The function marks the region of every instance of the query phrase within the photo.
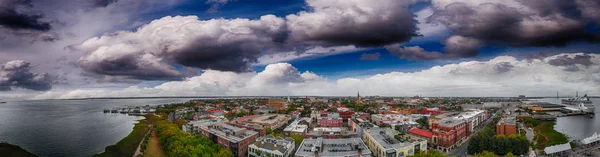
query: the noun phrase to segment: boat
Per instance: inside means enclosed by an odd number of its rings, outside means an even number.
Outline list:
[[[561,100],[563,105],[574,107],[576,107],[580,109],[584,112],[589,113],[594,113],[595,107],[594,103],[587,97],[587,94],[582,97],[579,97],[577,96],[573,98],[565,99]]]
[[[0,104],[6,103],[8,102],[0,102]]]

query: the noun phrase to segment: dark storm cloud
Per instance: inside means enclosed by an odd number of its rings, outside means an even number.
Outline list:
[[[370,2],[365,1],[358,4],[320,4],[316,6],[312,6],[315,10],[312,12],[301,12],[297,14],[287,16],[292,42],[298,42],[310,45],[332,46],[347,45],[353,45],[359,47],[375,47],[388,45],[396,43],[408,41],[413,37],[418,36],[416,24],[415,14],[408,9],[409,1],[381,1],[380,4],[369,4]]]
[[[208,69],[224,71],[242,72],[246,72],[250,71],[250,64],[257,62],[257,58],[260,54],[260,47],[254,44],[248,43],[247,44],[241,43],[234,43],[236,44],[220,45],[194,45],[175,53],[177,55],[171,56],[176,63],[186,66],[199,68],[202,69]]]
[[[109,5],[117,2],[119,0],[91,0],[93,5],[93,6],[98,7],[105,7]]]
[[[169,65],[165,64],[155,64],[152,59],[144,58],[145,57],[137,54],[131,54],[129,55],[124,55],[112,58],[113,59],[97,60],[92,61],[85,59],[79,60],[77,64],[78,65],[85,70],[91,72],[98,74],[109,76],[115,76],[113,77],[107,77],[109,82],[115,82],[114,79],[117,78],[129,79],[150,80],[180,80],[183,74],[176,69]]]
[[[23,88],[38,91],[46,91],[52,88],[53,81],[53,77],[48,74],[44,73],[35,73],[31,72],[32,66],[27,62],[20,60],[15,60],[0,65],[0,91],[8,91],[13,89],[11,88]]]
[[[379,60],[381,55],[379,52],[375,52],[377,53],[363,53],[360,58],[360,60]]]
[[[477,56],[479,48],[482,46],[482,42],[477,39],[460,36],[451,36],[450,38],[446,39],[445,44],[444,51],[445,49],[446,55],[450,58],[472,57]]]
[[[586,67],[591,65],[594,64],[591,60],[592,56],[588,55],[590,54],[585,54],[579,55],[580,54],[573,56],[566,55],[558,56],[554,59],[549,60],[548,62],[550,65],[559,66],[570,66],[579,64],[580,65],[586,66]]]
[[[597,41],[597,36],[586,32],[585,26],[591,22],[583,17],[580,11],[582,6],[577,5],[574,1],[552,0],[535,0],[531,1],[527,0],[519,0],[520,4],[529,11],[525,12],[516,7],[495,3],[485,3],[474,6],[460,2],[452,3],[435,11],[433,15],[428,18],[428,22],[444,24],[453,31],[454,34],[479,40],[486,44],[497,45],[522,46],[562,46],[573,41]]]
[[[418,46],[413,46],[399,47],[398,43],[393,45],[387,46],[386,47],[386,48],[390,53],[395,55],[401,58],[413,60],[431,60],[438,59],[446,57],[443,53],[437,52],[429,52]]]
[[[49,23],[40,21],[43,15],[31,12],[30,9],[32,6],[30,0],[0,0],[0,28],[2,27],[14,30],[23,30],[44,31],[48,31],[51,27]]]

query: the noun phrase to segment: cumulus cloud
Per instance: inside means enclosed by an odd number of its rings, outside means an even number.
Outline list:
[[[300,96],[309,95],[335,95],[343,96],[354,95],[356,91],[369,95],[396,96],[410,96],[415,94],[429,96],[514,96],[522,94],[534,96],[544,96],[553,95],[556,90],[565,91],[584,91],[592,95],[600,95],[600,89],[596,88],[600,85],[600,59],[598,54],[590,54],[576,53],[574,54],[561,54],[540,59],[519,59],[508,56],[501,56],[485,61],[470,61],[436,66],[416,72],[393,72],[357,78],[342,78],[335,80],[329,80],[311,72],[300,72],[290,64],[280,63],[268,65],[263,72],[254,72],[238,73],[209,70],[198,76],[191,77],[181,81],[172,81],[153,87],[148,88],[133,86],[119,90],[109,89],[82,89],[59,94],[49,94],[41,95],[35,98],[41,99],[51,95],[61,98],[138,96],[219,96],[296,95]],[[588,55],[593,56],[590,60],[593,64],[579,71],[565,71],[551,64],[552,60],[565,56],[572,58],[580,55]]]
[[[550,65],[559,66],[565,67],[566,72],[567,71],[579,71],[592,65],[597,63],[593,62],[592,59],[596,56],[594,56],[587,54],[577,54],[575,55],[559,55],[548,59],[548,62]]]
[[[42,15],[33,13],[29,8],[32,8],[31,1],[27,0],[0,0],[0,28],[6,28],[14,30],[25,30],[44,31],[48,31],[51,27],[49,23],[41,21]]]
[[[585,27],[598,16],[592,15],[595,11],[600,9],[599,5],[586,5],[590,3],[598,4],[595,0],[566,1],[560,0],[541,1],[537,0],[508,0],[504,1],[488,0],[481,1],[461,0],[433,0],[432,3],[435,9],[435,13],[427,19],[432,23],[440,23],[448,27],[455,35],[472,38],[486,44],[499,45],[522,46],[561,46],[573,41],[597,41],[597,35],[586,32]]]
[[[292,41],[303,42],[307,44],[330,45],[355,45],[360,47],[369,46],[381,46],[410,40],[412,37],[417,36],[416,29],[416,21],[414,13],[408,10],[408,6],[412,1],[381,0],[375,3],[369,1],[355,0],[306,0],[307,4],[313,10],[309,11],[303,11],[286,17]]]
[[[0,65],[0,91],[8,91],[13,89],[11,88],[21,88],[33,90],[38,91],[46,91],[52,88],[53,81],[53,77],[48,74],[44,73],[35,73],[31,72],[32,66],[28,62],[21,60],[13,60]]]
[[[360,60],[379,60],[381,55],[379,52],[375,52],[377,53],[363,53],[360,58]]]
[[[316,49],[327,49],[329,53],[336,53],[335,47],[361,47],[380,46],[407,41],[416,34],[416,22],[414,13],[408,11],[408,5],[414,2],[406,1],[386,0],[374,3],[356,0],[348,1],[337,1],[307,0],[309,11],[304,11],[281,18],[273,15],[265,15],[257,19],[247,19],[243,18],[199,20],[197,16],[167,16],[140,27],[135,31],[121,31],[89,39],[81,44],[73,47],[85,53],[76,63],[86,71],[115,78],[113,76],[144,80],[161,80],[167,78],[183,78],[182,70],[178,70],[178,66],[207,70],[230,71],[239,73],[250,71],[249,65],[259,63],[259,58],[266,56],[277,56],[282,53],[295,53],[295,57]],[[224,4],[230,1],[211,1],[206,2],[218,4]]]
[[[257,20],[241,19],[215,19],[204,21],[198,20],[197,16],[187,16],[165,17],[143,26],[134,32],[123,31],[118,33],[90,39],[81,44],[77,48],[89,53],[79,59],[78,64],[85,70],[100,74],[112,76],[129,76],[136,79],[149,80],[169,78],[182,78],[182,72],[174,68],[173,64],[179,64],[184,66],[225,71],[244,72],[249,71],[249,64],[257,62],[260,51],[271,47],[273,43],[273,37],[280,32],[284,24],[284,20],[272,15],[266,15]]]
[[[44,20],[44,15],[40,13],[36,12],[32,10],[33,6],[31,0],[0,0],[0,41],[9,40],[8,42],[12,42],[35,41],[39,40],[44,41],[54,41],[57,37],[50,33],[46,33],[52,28],[50,24],[47,20]],[[13,44],[4,44],[0,43],[0,46],[9,46]]]

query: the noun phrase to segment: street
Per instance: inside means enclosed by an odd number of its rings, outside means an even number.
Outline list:
[[[462,144],[455,149],[451,151],[446,155],[451,156],[458,156],[458,157],[462,156],[466,156],[468,151],[468,146],[470,138],[470,137],[478,135],[478,133],[488,125],[495,117],[499,115],[502,110],[504,110],[504,108],[503,108],[499,110],[495,113],[495,114],[486,120],[483,124],[476,128],[476,129],[472,135],[473,136],[468,137]]]

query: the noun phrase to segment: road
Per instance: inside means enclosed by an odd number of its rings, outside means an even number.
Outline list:
[[[462,144],[455,149],[451,151],[446,155],[451,156],[458,156],[458,157],[462,156],[466,156],[466,155],[468,151],[468,144],[470,140],[470,137],[468,137]],[[495,117],[499,115],[502,110],[504,110],[504,108],[500,109],[492,116],[485,121],[484,122],[483,124],[476,128],[474,132],[471,137],[474,136],[478,135],[478,133],[486,127]]]

